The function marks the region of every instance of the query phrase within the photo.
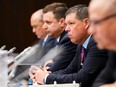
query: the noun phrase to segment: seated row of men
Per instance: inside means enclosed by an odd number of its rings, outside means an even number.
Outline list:
[[[106,76],[108,75],[104,75],[105,71],[111,73],[108,71],[109,67],[104,70],[100,76],[100,80],[98,76],[98,74],[99,75],[106,65],[108,58],[108,51],[102,49],[111,49],[115,50],[115,47],[109,47],[104,44],[102,44],[106,42],[105,36],[109,36],[103,33],[96,30],[96,32],[95,31],[93,26],[97,25],[98,23],[108,19],[112,17],[115,17],[116,15],[112,15],[107,17],[102,20],[95,21],[91,21],[90,18],[94,19],[97,16],[94,13],[98,14],[96,11],[98,5],[98,7],[99,7],[103,5],[103,1],[106,1],[104,0],[97,0],[93,0],[95,1],[91,1],[89,9],[90,17],[89,18],[88,11],[88,7],[82,4],[76,5],[68,9],[65,3],[53,3],[46,6],[43,9],[39,10],[32,14],[30,22],[34,32],[40,40],[39,40],[38,44],[40,44],[44,50],[42,56],[49,52],[50,49],[57,46],[58,47],[63,47],[63,51],[53,60],[50,60],[53,62],[46,62],[44,66],[45,67],[39,66],[31,66],[29,73],[30,78],[33,80],[33,83],[41,84],[53,84],[55,80],[58,83],[71,83],[75,81],[81,85],[81,87],[92,87],[90,86],[98,87],[107,83],[112,83],[116,80]],[[113,7],[114,6],[113,3],[115,3],[115,0],[111,0],[113,1],[107,6]],[[98,82],[93,85],[93,83],[97,77],[98,77],[97,81]],[[106,82],[102,83],[102,80],[106,80]],[[104,86],[102,87],[111,87],[108,85]],[[114,44],[114,40],[111,39]],[[101,9],[97,10],[97,11],[101,11],[99,10]],[[90,15],[94,14],[94,16]],[[98,34],[96,34],[97,31]],[[103,35],[104,39],[102,37]],[[94,40],[95,38],[96,42]]]
[[[49,67],[43,67],[31,66],[29,73],[30,76],[33,81],[39,84],[53,84],[55,80],[58,83],[71,83],[74,81],[81,84],[82,87],[91,87],[94,81],[101,71],[105,66],[107,61],[108,55],[107,51],[98,49],[95,41],[94,41],[92,33],[88,33],[88,30],[90,25],[90,21],[88,15],[88,7],[84,5],[77,5],[72,7],[68,9],[66,5],[63,3],[53,3],[48,5],[43,8],[43,15],[41,20],[42,22],[42,27],[49,36],[47,37],[51,36],[57,40],[55,45],[53,46],[60,46],[64,48],[62,53],[58,56],[57,60],[54,60],[52,65]],[[32,23],[33,19],[32,21],[31,19],[31,24],[33,28],[33,33],[34,31],[37,35],[36,30],[37,26],[33,26],[35,25]],[[44,44],[44,47],[48,45],[50,43],[46,40],[44,39],[46,42],[46,44]]]

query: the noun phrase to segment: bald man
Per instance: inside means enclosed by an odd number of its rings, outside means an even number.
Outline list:
[[[43,10],[41,9],[39,10],[38,10],[32,14],[30,19],[30,23],[32,27],[32,32],[35,33],[35,34],[39,40],[37,44],[39,44],[42,48],[41,53],[38,53],[37,58],[36,59],[32,58],[33,61],[34,59],[34,62],[31,63],[35,63],[35,61],[38,61],[41,57],[45,55],[49,50],[55,46],[57,45],[55,45],[56,43],[56,39],[48,35],[47,34],[44,28],[43,27],[44,22],[43,21]],[[29,68],[31,66],[27,66],[23,65],[25,66],[19,65],[15,76],[16,76],[20,75],[23,71]],[[25,75],[24,78],[28,79],[27,75],[26,77]],[[51,64],[48,62],[46,65],[48,64],[49,65]],[[27,74],[28,76],[28,71],[26,72]]]
[[[47,35],[47,33],[45,29],[44,27],[43,29],[43,23],[44,25],[43,18],[43,9],[40,9],[38,10],[32,14],[32,15],[30,19],[30,23],[32,27],[32,32],[35,33],[35,34],[39,40],[39,42],[37,42],[41,45],[39,46],[43,46],[41,47],[45,49],[46,50],[42,51],[42,56],[46,53],[52,48],[55,46],[56,46],[56,39],[49,35]],[[52,61],[48,62],[44,65],[47,65],[48,63],[52,63]]]
[[[44,39],[45,38],[47,34],[44,28],[43,27],[43,22],[44,24],[43,19],[43,12],[42,11],[44,10],[41,9],[33,13],[30,19],[30,21],[32,28],[32,32],[36,34],[34,35],[36,35],[38,39]]]
[[[55,41],[54,38],[51,37],[52,37],[47,35],[47,33],[46,32],[45,29],[43,27],[44,22],[43,22],[43,10],[41,9],[33,13],[30,19],[30,23],[32,27],[32,32],[35,33],[36,36],[37,36],[38,39],[40,39],[39,43],[40,45],[45,47],[45,44],[42,43],[45,42],[49,40],[50,42],[49,43],[47,42],[46,46],[47,45],[46,47],[48,47],[49,49],[55,46],[54,45],[55,45]],[[51,44],[50,46],[49,44]],[[48,46],[49,46],[49,47]]]
[[[95,41],[96,39],[97,45],[100,49],[105,49],[112,50],[115,52],[111,52],[109,56],[110,57],[108,63],[106,67],[99,76],[95,82],[93,86],[94,87],[116,87],[116,0],[92,0],[90,3],[89,8],[89,12],[91,23],[91,25],[89,31],[91,33],[93,33],[94,37]]]

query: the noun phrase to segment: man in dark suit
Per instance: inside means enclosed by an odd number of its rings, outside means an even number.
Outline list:
[[[68,35],[71,41],[76,44],[79,44],[77,48],[76,54],[74,58],[71,62],[69,66],[66,69],[57,71],[52,73],[49,73],[44,67],[44,69],[42,68],[38,69],[38,70],[33,77],[35,81],[39,84],[53,84],[55,80],[58,83],[71,83],[75,80],[76,82],[81,84],[82,87],[91,87],[91,86],[93,82],[100,72],[104,67],[107,60],[107,51],[101,50],[98,49],[95,42],[94,41],[91,34],[90,35],[87,31],[89,27],[89,21],[87,7],[83,5],[78,5],[68,9],[70,10],[68,10],[66,13],[66,17],[65,21],[67,25],[65,30],[68,32]],[[82,50],[81,52],[82,48],[84,48],[83,51]]]
[[[116,0],[110,0],[110,2],[107,0],[92,0],[90,3],[89,8],[89,12],[91,21],[91,25],[89,31],[90,32],[92,32],[97,43],[97,46],[101,49],[105,49],[112,50],[115,52],[110,52],[109,55],[109,60],[105,68],[100,75],[99,75],[94,84],[93,87],[116,87],[116,37],[115,39],[116,35],[116,9],[115,11],[116,5]],[[105,5],[104,3],[105,1]]]
[[[58,58],[54,58],[58,60],[54,60],[54,62],[52,66],[51,65],[50,70],[53,72],[61,69],[65,69],[70,63],[74,56],[76,52],[76,47],[78,46],[72,43],[67,35],[68,34],[64,31],[65,29],[65,25],[64,21],[65,13],[67,10],[67,6],[63,3],[53,3],[51,4],[50,4],[46,6],[43,8],[43,12],[44,28],[46,29],[47,33],[57,39],[57,46],[60,46],[58,47],[62,46],[64,50],[63,51],[61,54],[56,57]]]
[[[51,36],[47,35],[47,33],[43,27],[44,22],[43,21],[43,9],[39,9],[41,10],[38,10],[32,14],[32,15],[30,19],[30,23],[32,27],[32,32],[35,33],[35,34],[39,40],[37,44],[40,44],[40,46],[46,49],[46,52],[50,49],[54,47],[56,44],[56,39]]]
[[[40,49],[41,51],[38,52],[35,59],[33,58],[32,57],[29,61],[33,62],[31,63],[33,64],[37,62],[38,60],[39,62],[39,59],[45,55],[50,49],[56,46],[56,39],[51,36],[47,35],[47,34],[44,28],[43,27],[44,22],[43,21],[43,9],[40,9],[38,10],[32,14],[31,18],[30,19],[30,23],[32,27],[32,32],[35,33],[36,37],[37,35],[38,41],[36,44],[39,44],[41,46]],[[24,73],[22,72],[30,67],[29,65],[19,65],[17,69],[17,71],[15,75],[15,77],[16,77],[22,73]],[[27,78],[29,77],[25,76],[23,76]],[[48,66],[50,65],[49,63]],[[28,73],[27,71],[26,73]]]
[[[103,70],[95,81],[92,87],[115,87],[116,85],[116,52],[111,51],[109,54],[109,59],[107,64],[104,70]]]
[[[35,33],[35,34],[39,40],[36,44],[39,44],[41,47],[41,53],[39,53],[38,58],[38,59],[45,55],[50,49],[56,46],[56,39],[49,35],[47,33],[45,29],[46,28],[43,28],[44,21],[43,20],[43,9],[40,9],[38,10],[32,14],[31,18],[30,19],[30,23],[32,27],[32,32]],[[37,62],[37,59],[36,60]]]
[[[59,47],[63,47],[63,52],[60,54],[54,59],[57,59],[52,61],[54,61],[51,67],[50,68],[51,71],[53,72],[61,69],[65,69],[70,63],[74,57],[76,52],[77,45],[76,45],[72,43],[67,35],[67,32],[65,32],[65,26],[66,28],[64,17],[65,17],[65,13],[67,10],[67,6],[63,3],[53,3],[51,4],[50,4],[46,6],[45,7],[43,10],[43,19],[44,23],[43,27],[45,28],[47,33],[57,39],[57,46]]]

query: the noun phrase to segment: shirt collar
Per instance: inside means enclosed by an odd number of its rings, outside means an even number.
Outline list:
[[[86,49],[90,39],[91,35],[86,39],[86,40],[82,46]]]
[[[46,35],[45,39],[44,37],[44,41],[45,43],[49,35]]]
[[[57,39],[57,42],[61,41],[60,40],[60,35]]]

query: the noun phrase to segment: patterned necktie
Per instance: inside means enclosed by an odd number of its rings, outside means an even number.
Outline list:
[[[81,52],[81,65],[83,65],[83,63],[85,55],[84,56],[85,52],[84,54],[85,49],[86,48],[82,47]]]

